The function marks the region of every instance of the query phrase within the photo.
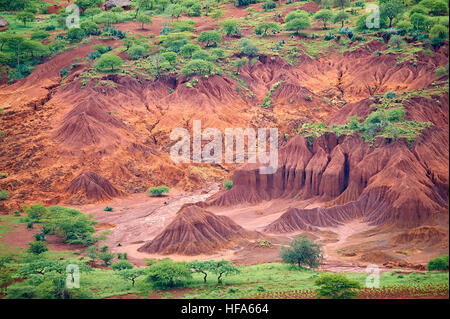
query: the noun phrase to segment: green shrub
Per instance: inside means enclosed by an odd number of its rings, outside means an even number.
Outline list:
[[[211,30],[207,30],[209,31],[203,31],[200,35],[197,40],[200,42],[206,43],[206,47],[214,46],[218,45],[216,44],[221,41],[221,35],[217,31]]]
[[[104,209],[104,211],[108,211],[109,212],[113,211],[113,208],[109,206],[106,206]]]
[[[221,21],[221,26],[224,33],[228,36],[239,36],[243,33],[242,32],[238,25],[238,21],[230,18],[222,22]]]
[[[44,252],[48,251],[47,244],[45,241],[34,241],[36,242],[31,242],[27,244],[30,246],[27,251],[30,253],[35,254],[40,254]]]
[[[137,60],[140,58],[145,56],[147,50],[142,46],[138,45],[134,45],[130,47],[127,53],[131,60]]]
[[[436,270],[441,271],[448,271],[449,269],[449,255],[447,254],[443,254],[445,255],[442,255],[430,260],[427,265],[427,269],[430,271]]]
[[[190,61],[183,67],[181,71],[184,75],[188,76],[193,75],[209,75],[214,73],[216,69],[214,64],[208,61],[196,59]]]
[[[147,191],[147,195],[148,194],[154,197],[157,196],[162,196],[163,193],[169,193],[170,190],[169,187],[165,186],[155,186],[157,187],[152,187]]]
[[[113,253],[105,251],[103,251],[97,254],[98,259],[102,260],[103,261],[105,266],[108,266],[110,263],[113,258],[114,260],[115,255]]]
[[[83,29],[79,28],[70,28],[67,33],[67,38],[72,42],[78,42],[82,40],[86,34],[85,33]]]
[[[67,69],[63,67],[60,72],[60,74],[63,79],[67,77],[68,73]]]
[[[3,179],[7,177],[7,174],[5,173],[0,173],[0,179]]]
[[[271,0],[264,2],[262,6],[264,10],[268,10],[276,8],[276,6],[275,2],[271,1]]]
[[[273,22],[268,21],[270,22],[265,21],[267,22],[260,22],[255,29],[255,33],[258,35],[266,36],[270,34],[275,34],[280,32],[281,30],[281,26],[279,23]]]
[[[207,51],[203,50],[198,50],[192,55],[192,59],[195,60],[203,60],[207,61],[214,62],[216,59],[210,55]]]
[[[223,186],[226,190],[230,190],[231,189],[233,185],[233,181],[232,180],[228,180],[223,182]]]
[[[0,200],[7,200],[9,197],[9,192],[6,190],[0,190]]]
[[[80,28],[83,30],[86,35],[99,35],[100,33],[100,29],[98,25],[94,22],[90,21],[85,21],[80,24]]]
[[[323,259],[322,249],[320,245],[314,243],[307,239],[306,236],[302,235],[297,237],[291,242],[290,247],[282,247],[280,254],[281,259],[284,263],[295,264],[301,267],[305,265],[311,268],[317,268],[319,264]]]
[[[360,285],[357,281],[351,280],[340,274],[324,274],[315,280],[314,284],[318,287],[318,293],[319,297],[322,297],[334,299],[348,299],[358,296],[357,292],[356,292],[351,289],[359,289]]]
[[[167,62],[168,62],[172,65],[176,64],[177,56],[178,55],[174,52],[165,52],[161,54]]]
[[[192,278],[192,273],[188,266],[185,262],[174,262],[170,260],[163,260],[163,261],[156,263],[152,265],[148,268],[148,275],[146,279],[149,282],[156,288],[163,289],[178,287],[183,285]]]
[[[448,77],[449,71],[449,66],[447,63],[447,66],[438,66],[440,67],[436,68],[435,73],[436,77],[443,77],[441,76],[447,75]]]
[[[187,57],[191,57],[193,53],[201,49],[200,46],[193,44],[185,44],[180,50],[180,54]]]
[[[438,16],[447,15],[448,13],[448,4],[442,0],[423,0],[418,4],[428,9],[429,9],[429,14],[432,15]]]
[[[430,37],[433,38],[438,38],[442,40],[448,40],[449,36],[449,33],[448,28],[442,25],[438,24],[437,24],[433,26],[430,31]]]
[[[50,33],[47,32],[42,30],[38,30],[31,33],[30,38],[32,40],[37,40],[42,41],[48,39],[50,37]]]
[[[258,48],[253,43],[251,40],[247,39],[244,38],[239,41],[239,45],[241,46],[241,53],[251,57],[259,55],[258,54]]]
[[[120,260],[116,262],[111,266],[113,270],[119,270],[119,271],[127,269],[131,269],[133,268],[133,264],[125,260]]]

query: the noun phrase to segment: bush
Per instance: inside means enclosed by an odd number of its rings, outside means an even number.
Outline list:
[[[119,270],[131,269],[133,268],[133,264],[125,260],[120,260],[116,262],[111,266],[113,270]]]
[[[137,60],[140,58],[145,56],[146,54],[146,49],[142,46],[138,45],[134,45],[130,47],[127,53],[131,60]]]
[[[104,265],[107,266],[109,265],[111,261],[115,256],[113,253],[105,251],[101,251],[103,252],[98,253],[97,257],[104,262]]]
[[[324,274],[315,280],[315,285],[319,287],[318,292],[319,296],[334,299],[349,299],[357,296],[358,294],[350,289],[359,289],[360,285],[357,281],[351,280],[342,275],[338,274]]]
[[[200,46],[193,44],[185,44],[180,50],[180,54],[181,54],[184,56],[191,57],[193,53],[201,49]]]
[[[251,57],[252,56],[257,56],[258,54],[258,49],[250,40],[246,39],[242,39],[239,42],[240,47],[241,45],[241,53]]]
[[[177,58],[177,54],[174,52],[166,52],[161,54],[167,62],[168,62],[172,65],[176,63]]]
[[[255,29],[255,34],[265,36],[269,34],[274,34],[279,33],[281,29],[281,25],[279,23],[273,22],[260,22]]]
[[[61,77],[64,79],[66,76],[67,78],[68,73],[67,69],[63,67],[60,72]]]
[[[104,209],[104,211],[108,211],[109,212],[113,211],[113,208],[109,206],[106,206]]]
[[[393,35],[390,39],[389,43],[393,46],[397,48],[398,49],[405,43],[402,37],[398,35]]]
[[[442,25],[438,24],[437,24],[433,26],[430,31],[430,37],[433,38],[438,38],[442,40],[447,40],[449,37],[449,33],[448,28]]]
[[[38,40],[40,41],[48,39],[50,37],[50,33],[47,32],[42,30],[40,30],[31,33],[30,38],[32,40]]]
[[[212,63],[208,61],[196,59],[190,61],[183,67],[181,71],[184,75],[188,76],[196,74],[199,75],[209,75],[214,73],[215,71],[215,65]]]
[[[438,16],[447,15],[448,13],[448,5],[442,0],[423,0],[418,4],[424,7],[429,9],[429,14],[431,15]]]
[[[448,76],[449,74],[449,66],[447,63],[447,66],[441,66],[437,68],[436,68],[435,72],[435,76],[437,77],[441,77],[445,75]]]
[[[67,33],[67,38],[72,42],[78,42],[82,40],[84,38],[85,34],[84,30],[80,28],[70,28]]]
[[[27,244],[30,246],[27,250],[29,253],[36,254],[40,254],[44,252],[48,251],[47,244],[45,241],[34,241],[36,242],[31,242]]]
[[[226,190],[230,190],[231,189],[233,185],[233,181],[229,180],[223,182],[223,186]]]
[[[214,62],[216,59],[210,55],[207,51],[203,50],[198,50],[192,55],[192,59],[197,60],[195,59],[203,60],[207,61]]]
[[[80,24],[81,29],[85,32],[86,35],[99,35],[100,33],[100,29],[98,25],[94,22],[90,21],[85,21]]]
[[[323,259],[322,251],[321,246],[312,242],[305,237],[307,236],[298,236],[291,242],[290,247],[282,247],[280,255],[284,263],[296,264],[300,267],[306,265],[312,268],[317,268],[319,264]]]
[[[230,18],[222,22],[221,24],[223,32],[228,36],[240,36],[241,34],[241,29],[239,28],[237,20],[233,19]]]
[[[449,255],[447,254],[443,254],[445,255],[442,255],[430,260],[427,265],[427,269],[430,271],[436,270],[441,271],[448,271],[449,269]]]
[[[9,197],[9,192],[6,190],[0,190],[0,200],[7,200]]]
[[[159,186],[155,187],[151,187],[147,192],[147,194],[151,195],[153,197],[162,196],[163,193],[169,193],[170,190],[169,187],[165,186]]]
[[[152,265],[148,268],[148,272],[147,281],[152,283],[153,287],[162,289],[166,289],[180,286],[185,284],[188,279],[189,281],[192,277],[191,271],[185,262],[174,262],[170,260],[163,260],[163,261],[156,263]]]
[[[262,5],[263,9],[268,10],[276,8],[276,6],[275,2],[271,1],[267,1]]]

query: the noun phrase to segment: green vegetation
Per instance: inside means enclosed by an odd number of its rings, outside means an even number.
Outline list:
[[[272,103],[271,99],[272,95],[277,88],[284,82],[282,81],[277,81],[268,92],[265,97],[263,102],[262,107],[270,107]]]
[[[152,265],[148,268],[148,272],[147,281],[153,284],[155,288],[165,289],[170,288],[178,287],[183,285],[193,277],[189,268],[185,262],[174,262],[170,260],[164,260],[160,262]]]
[[[226,190],[230,190],[231,189],[233,185],[233,181],[232,180],[228,180],[223,182],[223,186]]]
[[[113,54],[103,54],[99,59],[96,65],[97,69],[102,70],[111,68],[111,70],[113,73],[116,67],[121,67],[123,63],[122,59],[118,56]]]
[[[157,187],[152,187],[147,191],[147,195],[148,194],[154,197],[161,196],[164,194],[162,193],[169,193],[170,190],[169,187],[165,186],[155,186]]]
[[[312,144],[312,139],[317,138],[327,133],[335,133],[337,136],[346,135],[352,136],[356,134],[360,136],[366,141],[372,143],[377,137],[396,140],[400,138],[405,138],[409,144],[413,143],[422,130],[431,126],[431,122],[406,121],[404,118],[406,113],[402,105],[404,97],[398,99],[399,101],[396,100],[396,93],[393,97],[389,92],[383,97],[379,98],[378,103],[372,104],[371,108],[376,110],[369,114],[366,119],[360,117],[354,116],[349,117],[344,125],[334,125],[330,127],[321,122],[317,123],[304,123],[298,133],[305,136]]]
[[[448,271],[449,269],[449,255],[447,254],[443,254],[445,255],[442,255],[430,260],[427,265],[427,269],[430,271],[436,270],[441,271]]]
[[[314,243],[309,240],[304,236],[298,236],[291,242],[290,247],[282,247],[280,254],[283,262],[295,265],[299,267],[307,266],[310,268],[317,268],[323,259],[322,250],[320,245]]]
[[[26,223],[41,224],[44,233],[55,234],[61,237],[64,243],[89,245],[95,242],[98,239],[92,236],[95,230],[93,226],[97,223],[92,218],[92,216],[86,215],[77,210],[59,206],[52,206],[48,208],[38,204],[39,205],[25,206],[23,211],[28,215],[23,221]]]
[[[324,274],[315,280],[315,285],[319,287],[318,290],[318,295],[321,297],[336,299],[349,299],[357,296],[357,292],[351,289],[357,289],[361,287],[359,283],[355,280],[351,280],[340,274]]]
[[[108,211],[109,212],[113,211],[113,207],[107,206],[104,208],[104,211]]]
[[[0,190],[0,200],[7,200],[9,197],[9,192],[6,190]]]

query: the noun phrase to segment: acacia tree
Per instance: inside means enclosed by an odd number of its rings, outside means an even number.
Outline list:
[[[198,41],[206,43],[206,47],[214,46],[219,42],[221,41],[221,34],[216,31],[213,30],[210,30],[202,32],[198,38]]]
[[[100,69],[111,68],[111,72],[115,70],[115,67],[119,67],[122,66],[123,62],[121,58],[120,57],[113,54],[110,54],[106,53],[108,54],[103,54],[99,59],[96,65],[97,68]]]
[[[339,11],[333,18],[333,22],[336,23],[341,23],[341,26],[343,29],[345,21],[349,19],[350,17],[350,15],[344,11]]]
[[[220,261],[210,261],[210,271],[218,276],[217,278],[218,284],[222,284],[222,277],[228,275],[235,273],[239,273],[241,271],[231,262],[223,259]]]
[[[269,34],[269,33],[273,34],[278,33],[281,29],[281,27],[279,23],[273,22],[260,22],[255,29],[255,33],[258,35],[262,35],[263,37]]]
[[[280,255],[284,263],[297,264],[300,268],[302,265],[306,265],[312,268],[317,268],[319,264],[323,259],[323,256],[321,246],[312,242],[306,238],[303,234],[302,236],[297,237],[291,242],[290,247],[282,247]]]
[[[212,261],[202,261],[194,260],[188,264],[188,267],[191,268],[192,271],[203,274],[203,279],[205,284],[206,283],[209,270],[210,272],[213,267],[214,262]]]
[[[35,20],[35,16],[34,14],[30,12],[24,11],[25,12],[21,12],[16,15],[16,19],[22,22],[24,22],[23,23],[25,27],[27,22],[32,22]]]
[[[141,24],[141,29],[144,30],[144,25],[147,24],[152,24],[153,22],[151,18],[147,15],[143,14],[139,14],[135,19],[136,22],[140,24]]]
[[[327,29],[327,22],[332,20],[333,16],[333,12],[331,10],[327,9],[323,9],[318,11],[317,11],[314,16],[315,21],[316,20],[319,20],[323,22],[324,29]]]
[[[386,0],[381,3],[380,8],[380,13],[381,17],[384,17],[389,19],[389,27],[392,27],[392,23],[395,18],[405,10],[405,7],[402,1],[398,0]]]
[[[145,273],[144,269],[140,268],[137,268],[133,269],[124,269],[119,271],[118,274],[121,277],[126,280],[127,280],[131,281],[133,287],[134,287],[136,279],[141,276],[145,274]]]

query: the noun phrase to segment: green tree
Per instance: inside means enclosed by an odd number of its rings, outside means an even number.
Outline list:
[[[240,29],[238,25],[238,21],[235,19],[230,18],[220,23],[223,31],[227,36],[240,35]]]
[[[84,38],[85,34],[84,30],[80,28],[70,28],[67,33],[67,35],[68,39],[72,42],[78,42]]]
[[[225,276],[232,274],[236,274],[240,272],[239,268],[235,266],[232,262],[223,259],[219,261],[210,261],[210,271],[218,276],[217,278],[218,284],[222,284],[222,277]]]
[[[35,20],[35,16],[33,13],[25,11],[21,12],[16,15],[16,19],[19,21],[21,21],[24,25],[25,27],[27,22],[32,22]]]
[[[442,25],[438,24],[436,24],[431,28],[430,33],[431,38],[438,38],[442,40],[448,40],[449,36],[449,33],[448,28]]]
[[[331,10],[327,9],[323,9],[316,12],[313,17],[315,20],[319,20],[322,21],[324,27],[322,28],[327,29],[327,23],[332,20],[333,16],[333,12]]]
[[[284,263],[296,264],[300,267],[306,265],[311,268],[317,268],[319,264],[323,259],[323,256],[321,246],[312,242],[305,237],[307,236],[298,236],[291,242],[290,247],[282,247],[280,255]]]
[[[97,254],[98,258],[103,261],[105,266],[111,265],[110,264],[111,260],[113,260],[115,256],[113,253],[109,252],[105,251],[107,252],[101,252]]]
[[[223,187],[227,190],[228,190],[232,189],[233,183],[233,181],[229,180],[225,181],[224,180]]]
[[[359,289],[360,285],[357,281],[351,280],[340,274],[324,274],[315,280],[314,284],[318,287],[318,293],[320,297],[335,299],[348,299],[358,296],[357,292],[356,292],[351,289]]]
[[[86,9],[100,6],[103,2],[103,0],[76,0],[75,3],[79,8],[80,8],[81,12],[85,12]]]
[[[207,281],[208,271],[210,271],[213,267],[214,261],[202,261],[194,260],[189,263],[188,266],[192,271],[203,274],[203,279],[205,284]]]
[[[201,42],[206,43],[206,47],[214,46],[218,45],[216,44],[221,41],[221,35],[217,31],[211,30],[206,31],[202,32],[198,38],[198,41]]]
[[[429,28],[432,22],[430,18],[425,15],[419,13],[415,13],[410,17],[410,21],[413,26],[414,30],[427,31],[428,31]]]
[[[273,22],[260,22],[255,29],[255,33],[258,35],[266,36],[269,34],[274,34],[279,33],[281,29],[281,25],[279,23]]]
[[[134,287],[136,279],[139,277],[144,275],[145,273],[144,269],[140,268],[135,268],[131,269],[124,269],[119,271],[118,274],[118,275],[124,279],[124,280],[131,281],[133,287]]]
[[[116,67],[121,67],[123,63],[123,61],[119,56],[112,54],[109,53],[102,55],[99,59],[96,65],[97,69],[105,69],[110,68],[113,73]]]
[[[344,11],[339,11],[333,18],[333,22],[336,23],[341,23],[341,27],[344,27],[344,22],[350,18],[350,15]]]
[[[380,17],[385,17],[389,20],[389,24],[388,27],[392,27],[392,23],[394,19],[402,13],[404,12],[405,8],[404,3],[400,0],[386,0],[380,4]]]
[[[85,21],[80,24],[80,28],[88,35],[99,35],[100,33],[100,29],[98,25],[94,22],[90,21]]]
[[[291,31],[295,31],[296,34],[298,34],[300,30],[303,30],[311,27],[309,16],[306,12],[301,10],[297,10],[297,11],[290,12],[285,18],[286,25],[285,23],[286,30]]]
[[[143,30],[144,29],[144,25],[148,24],[152,24],[153,22],[150,16],[149,16],[145,14],[139,14],[135,19],[135,21],[141,25],[141,29]]]
[[[185,262],[175,262],[167,259],[152,265],[148,268],[148,272],[147,281],[153,284],[154,287],[164,289],[176,287],[181,285],[192,278],[192,274],[189,268]]]

